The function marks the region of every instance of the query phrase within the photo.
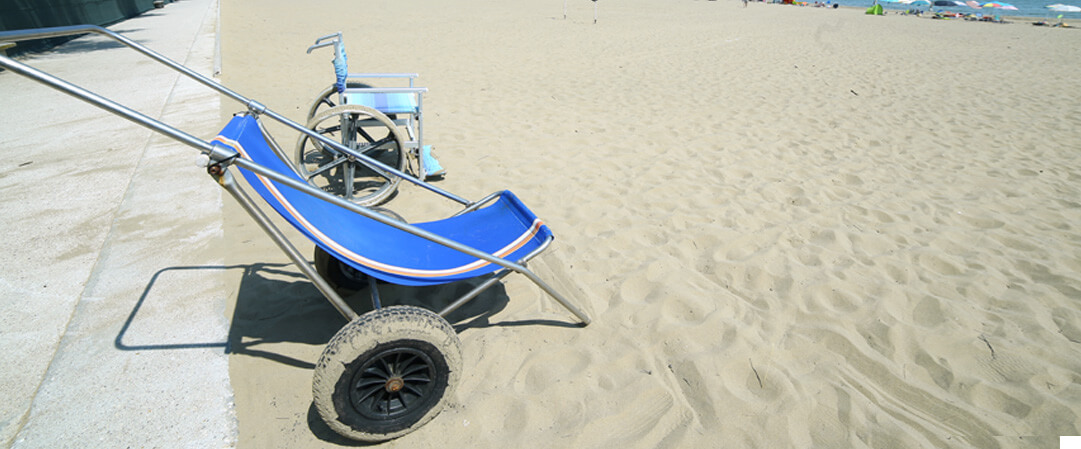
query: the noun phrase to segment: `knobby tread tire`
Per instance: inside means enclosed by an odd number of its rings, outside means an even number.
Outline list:
[[[350,439],[368,442],[386,441],[409,433],[424,425],[441,412],[452,395],[459,379],[462,361],[460,341],[450,324],[433,312],[413,306],[389,306],[364,314],[342,328],[326,346],[315,369],[313,380],[313,402],[321,417],[332,430]],[[403,423],[396,429],[381,429],[377,422],[371,426],[351,425],[345,422],[356,422],[356,413],[341,404],[346,400],[340,397],[335,402],[335,394],[342,394],[339,388],[343,375],[352,376],[347,371],[349,367],[377,348],[398,344],[409,344],[421,342],[434,348],[446,363],[446,384],[434,405],[412,422]]]

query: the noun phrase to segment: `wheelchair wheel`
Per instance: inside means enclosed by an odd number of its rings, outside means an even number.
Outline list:
[[[396,190],[401,178],[382,171],[368,167],[353,157],[342,153],[302,133],[298,140],[295,151],[295,162],[300,173],[311,185],[360,205],[370,206],[384,203]],[[326,137],[398,170],[405,170],[406,152],[403,148],[404,139],[398,129],[388,117],[373,109],[358,105],[342,105],[323,110],[310,119],[306,127]]]
[[[431,311],[410,306],[390,306],[366,313],[348,324],[333,337],[324,350],[315,369],[313,384],[313,402],[319,414],[329,427],[341,435],[358,441],[375,442],[393,439],[414,431],[438,415],[451,397],[460,375],[461,359],[460,341],[450,324]]]
[[[338,94],[335,84],[331,84],[320,93],[310,107],[307,117],[308,121],[321,111],[338,106],[337,102]],[[347,88],[369,88],[373,86],[367,84],[358,82],[347,82]]]

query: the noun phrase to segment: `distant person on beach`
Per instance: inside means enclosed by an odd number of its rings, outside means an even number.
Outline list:
[[[748,0],[742,0],[744,8],[746,8],[748,5]]]

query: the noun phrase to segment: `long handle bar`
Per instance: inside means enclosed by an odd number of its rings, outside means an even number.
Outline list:
[[[17,41],[93,33],[109,37],[142,54],[155,60],[244,105],[252,112],[265,115],[342,153],[355,157],[360,162],[379,171],[391,174],[463,205],[470,205],[470,201],[432,185],[353,150],[275,112],[258,102],[247,98],[220,84],[150,49],[108,29],[92,25],[75,25],[70,26],[10,31],[0,31],[0,41]],[[92,104],[148,128],[178,140],[205,153],[213,151],[209,143],[94,93],[5,56],[0,56],[0,66]]]

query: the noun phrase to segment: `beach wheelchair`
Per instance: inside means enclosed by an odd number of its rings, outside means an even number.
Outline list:
[[[548,248],[554,238],[551,230],[510,191],[498,191],[478,201],[470,201],[443,190],[301,124],[292,121],[256,102],[119,34],[100,27],[87,25],[0,32],[0,41],[16,41],[93,33],[109,37],[244,105],[215,138],[206,141],[63,80],[2,55],[0,66],[94,105],[199,150],[198,162],[215,182],[226,190],[348,322],[328,342],[315,367],[313,377],[313,407],[330,428],[348,438],[363,441],[381,441],[407,434],[434,418],[451,398],[463,368],[459,337],[445,317],[513,273],[522,274],[577,318],[583,326],[590,322],[589,317],[525,265]],[[281,150],[262,122],[267,117],[388,176],[394,176],[459,204],[461,208],[443,220],[410,224],[311,186]],[[379,282],[410,286],[428,286],[472,279],[469,291],[437,312],[425,308],[397,305],[383,306],[377,289]],[[309,262],[235,179],[235,172],[283,219],[315,244],[315,264]],[[344,300],[339,290],[369,288],[373,310],[360,315]]]
[[[417,73],[349,73],[342,32],[319,37],[307,50],[309,54],[316,49],[333,45],[335,82],[320,92],[310,107],[306,119],[308,128],[349,148],[404,172],[408,161],[416,161],[415,176],[424,180],[445,176],[445,171],[431,154],[432,148],[423,142],[423,94],[429,89],[414,86]],[[296,145],[294,160],[299,171],[312,185],[361,205],[378,205],[388,200],[396,190],[401,178],[388,175],[305,134],[300,134]],[[408,81],[408,87],[373,87],[363,81],[371,79],[394,79],[401,82]]]

